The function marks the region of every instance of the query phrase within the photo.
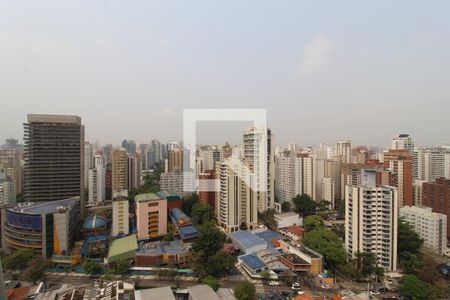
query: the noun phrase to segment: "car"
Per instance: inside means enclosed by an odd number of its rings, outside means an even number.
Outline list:
[[[292,284],[291,287],[293,290],[300,290],[301,288],[299,283],[296,282]]]
[[[269,285],[272,286],[278,286],[281,284],[277,281],[269,281]]]
[[[298,290],[296,292],[297,295],[301,295],[305,293],[304,291]]]
[[[370,293],[370,295],[374,296],[375,295],[380,295],[380,292],[379,291],[371,290]]]

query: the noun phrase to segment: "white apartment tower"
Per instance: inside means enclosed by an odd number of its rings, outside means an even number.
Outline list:
[[[345,247],[351,258],[358,252],[371,252],[376,255],[379,266],[389,271],[395,271],[397,268],[397,237],[398,217],[399,209],[397,188],[388,186],[376,186],[376,173],[373,171],[366,170],[361,180],[363,184],[356,186],[347,185],[345,189],[345,204],[346,208],[345,217]]]
[[[274,208],[274,177],[275,173],[274,162],[273,139],[270,129],[262,128],[254,126],[244,131],[243,137],[244,159],[250,169],[257,177],[256,179],[259,185],[264,184],[267,188],[259,187],[260,191],[257,191],[258,207],[258,211],[262,212],[270,208]],[[263,183],[264,179],[268,182]]]
[[[409,134],[400,134],[396,136],[398,137],[394,137],[391,142],[391,146],[390,149],[398,150],[402,150],[404,149],[408,150],[411,154],[412,156],[414,149],[414,143],[412,139]]]
[[[96,206],[104,202],[105,198],[105,175],[106,171],[104,165],[104,157],[101,155],[94,155],[94,164],[93,168],[89,169],[88,174],[88,180],[89,184],[88,191],[88,206]]]
[[[330,209],[334,209],[335,191],[335,183],[333,179],[329,177],[324,177],[321,182],[321,200],[324,200],[330,202]]]
[[[216,193],[217,217],[220,226],[228,232],[233,232],[239,230],[243,226],[249,229],[253,229],[257,227],[258,202],[257,196],[259,195],[250,187],[256,179],[250,170],[248,165],[239,159],[235,158],[231,158],[221,163],[217,164],[216,168],[216,172],[219,183],[219,192]]]
[[[447,237],[447,216],[444,214],[432,212],[432,208],[427,207],[409,206],[405,206],[400,209],[400,217],[412,226],[414,231],[424,240],[424,246],[430,249],[439,255],[444,255],[446,251]]]
[[[303,194],[303,158],[294,156],[288,157],[275,157],[275,195],[281,204],[286,201],[291,201],[295,196]]]

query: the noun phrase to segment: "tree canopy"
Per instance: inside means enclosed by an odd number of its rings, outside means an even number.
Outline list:
[[[277,228],[277,223],[274,216],[275,212],[273,209],[269,209],[259,214],[258,219],[265,225],[269,228],[273,230],[276,230]]]
[[[315,213],[317,207],[317,203],[309,196],[305,194],[301,194],[303,195],[298,195],[292,199],[296,212],[300,214],[304,217]]]
[[[303,226],[305,230],[310,231],[316,229],[320,229],[324,227],[324,221],[322,217],[317,215],[309,215],[304,219]]]
[[[208,275],[203,279],[203,283],[208,285],[209,286],[215,291],[217,291],[219,289],[220,285],[219,281],[214,277],[210,275]]]
[[[416,299],[426,299],[428,298],[428,294],[427,285],[419,279],[414,275],[406,274],[400,279],[399,284],[400,294],[407,299],[415,300]]]
[[[335,232],[324,228],[316,229],[308,232],[303,236],[303,240],[304,245],[324,255],[324,257],[327,263],[334,267],[340,266],[345,263],[347,255],[342,242],[338,237]]]
[[[234,292],[234,296],[239,300],[250,300],[254,299],[256,295],[256,291],[255,286],[251,283],[247,281],[245,281],[240,283],[235,287]]]
[[[25,269],[21,275],[22,279],[26,281],[34,283],[42,278],[44,274],[45,269],[51,264],[49,261],[40,256],[35,256],[29,263],[29,264],[26,269]]]
[[[412,228],[409,224],[404,221],[405,220],[400,219],[398,225],[398,254],[401,256],[406,253],[410,253],[414,254],[418,253],[423,244],[423,240],[420,237]]]
[[[191,217],[194,223],[200,225],[202,225],[211,220],[214,218],[214,214],[210,206],[206,204],[200,203],[194,203],[191,210]]]
[[[193,194],[186,195],[182,200],[182,211],[191,217],[192,209],[195,203],[198,203],[198,195],[195,193],[191,193]]]
[[[194,241],[192,247],[194,251],[202,254],[202,257],[206,258],[216,254],[219,250],[223,248],[223,244],[226,238],[225,234],[218,230],[213,228],[205,229],[200,230],[200,234],[198,238]]]
[[[281,211],[284,212],[289,212],[291,209],[291,202],[288,201],[284,201],[281,205]]]
[[[5,269],[22,271],[26,269],[30,262],[34,257],[34,252],[30,249],[29,249],[23,248],[25,249],[20,249],[15,251],[11,254],[3,259],[3,262]]]

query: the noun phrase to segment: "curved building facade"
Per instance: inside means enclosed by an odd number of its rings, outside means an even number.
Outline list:
[[[36,254],[40,254],[47,258],[55,254],[59,255],[69,251],[73,231],[78,221],[79,209],[79,197],[76,197],[62,200],[42,203],[25,203],[6,210],[6,216],[4,226],[4,236],[6,244],[10,250],[16,250],[26,248],[33,250]]]

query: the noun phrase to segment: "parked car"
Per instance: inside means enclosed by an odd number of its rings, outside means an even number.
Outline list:
[[[300,288],[300,284],[296,282],[294,282],[293,284],[292,282],[291,288],[294,290],[299,290]]]
[[[272,286],[278,286],[281,284],[277,281],[269,281],[269,285]]]

